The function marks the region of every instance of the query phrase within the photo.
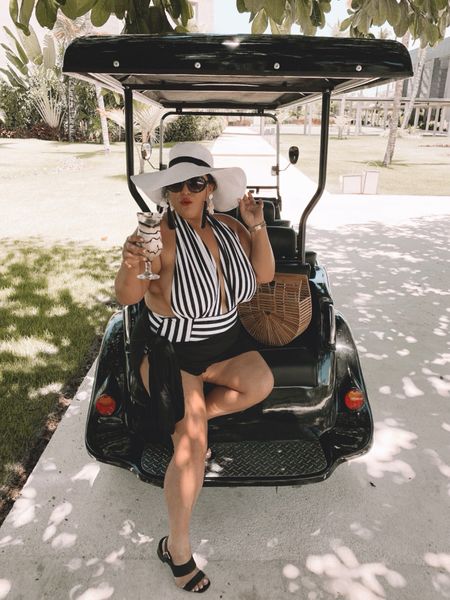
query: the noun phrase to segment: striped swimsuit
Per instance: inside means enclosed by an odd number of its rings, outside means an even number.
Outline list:
[[[219,276],[214,258],[205,244],[189,223],[173,212],[176,223],[176,255],[171,294],[171,301],[174,317],[162,316],[149,310],[148,315],[152,332],[173,342],[200,342],[227,331],[237,323],[237,304],[251,299],[256,290],[256,279],[254,271],[240,243],[238,236],[230,227],[208,215],[207,220],[212,228],[218,245],[223,278],[225,298],[228,309],[227,313],[221,313],[221,293]]]

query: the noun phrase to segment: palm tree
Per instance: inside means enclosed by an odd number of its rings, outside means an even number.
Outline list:
[[[72,20],[65,16],[62,11],[58,11],[58,15],[53,30],[53,34],[60,45],[62,54],[69,44],[76,38],[81,36],[90,35],[96,31],[92,24],[89,13],[85,15]],[[110,142],[104,103],[103,97],[100,86],[95,86],[95,89],[100,118],[102,135],[104,148],[106,152],[110,152]],[[70,107],[74,105],[73,90],[69,80],[68,85],[68,106],[70,112]]]
[[[340,113],[336,120],[338,127],[338,138],[342,140],[345,126],[349,120],[345,116],[345,95],[341,99]],[[356,103],[355,134],[357,135],[361,135],[361,102],[357,101]],[[331,33],[332,37],[348,37],[346,31],[341,31],[341,21],[337,20],[331,27]],[[378,33],[379,39],[388,39],[391,35],[389,29],[387,28],[380,27]],[[362,96],[362,90],[357,95]],[[349,9],[351,3],[348,2]]]
[[[396,139],[398,131],[398,121],[400,113],[400,108],[403,85],[403,81],[401,80],[396,82],[393,100],[392,112],[389,124],[389,132],[388,141],[383,162],[383,166],[388,166],[392,160],[393,154],[395,149]],[[378,39],[387,39],[391,37],[391,31],[387,28],[380,27],[378,34]],[[339,21],[332,27],[332,35],[338,37],[346,34],[340,31],[340,23]],[[402,43],[408,48],[410,37],[408,30],[402,38]],[[357,122],[360,118],[360,109],[357,103]],[[355,131],[360,130],[360,123],[355,123]]]
[[[156,105],[152,106],[141,103],[135,101],[133,104],[134,132],[138,134],[141,139],[141,143],[152,142],[156,141],[154,134],[164,110]],[[103,116],[111,120],[121,127],[125,129],[125,118],[124,109],[112,109],[100,111]],[[139,163],[139,173],[143,173],[145,162],[141,152],[138,151]]]
[[[395,148],[398,130],[398,122],[400,114],[400,108],[403,86],[403,80],[396,80],[391,118],[389,124],[389,133],[387,146],[382,164],[386,167],[391,163]],[[408,30],[402,38],[402,42],[407,48],[410,40],[410,34]]]
[[[428,46],[419,49],[418,61],[414,75],[412,84],[411,93],[410,99],[406,107],[402,123],[400,129],[403,130],[408,126],[411,115],[414,105],[416,99],[419,91],[419,87],[426,59]]]
[[[60,69],[58,65],[56,49],[51,34],[46,34],[41,45],[34,31],[30,25],[30,36],[26,37],[21,30],[17,29],[17,38],[7,26],[3,28],[14,44],[15,50],[10,46],[4,45],[5,53],[9,63],[6,69],[0,69],[13,87],[28,91],[30,98],[41,117],[51,128],[59,131],[64,113],[64,106],[60,81]]]

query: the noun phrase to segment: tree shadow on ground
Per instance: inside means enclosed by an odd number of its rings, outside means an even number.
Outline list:
[[[81,380],[93,360],[92,347],[96,344],[112,311],[112,283],[117,253],[69,244],[63,246],[43,247],[33,241],[9,242],[4,240],[2,248],[0,324],[0,372],[2,392],[0,399],[1,422],[0,427],[0,482],[4,482],[21,468],[21,460],[33,447],[50,412],[68,404],[67,398],[73,393],[74,383]]]
[[[449,564],[442,533],[446,529],[444,508],[450,495],[450,467],[448,460],[450,421],[448,416],[450,345],[449,334],[450,312],[450,288],[448,231],[450,226],[450,216],[415,219],[396,227],[377,223],[344,226],[337,230],[310,229],[308,247],[318,252],[320,262],[327,267],[336,308],[343,312],[351,327],[358,347],[375,423],[374,445],[368,454],[352,462],[350,470],[341,472],[352,495],[359,484],[366,490],[361,498],[368,516],[357,515],[357,502],[339,506],[339,531],[330,533],[329,552],[310,551],[291,579],[292,589],[310,593],[312,598],[341,598],[347,600],[415,597],[418,585],[434,598],[446,598],[450,593],[450,568],[431,570],[430,563]],[[393,548],[409,548],[403,559]],[[389,562],[376,560],[379,555],[389,556]],[[370,527],[371,514],[380,516]],[[380,509],[376,509],[376,498],[380,503]]]

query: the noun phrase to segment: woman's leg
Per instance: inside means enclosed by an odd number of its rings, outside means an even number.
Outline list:
[[[206,396],[206,413],[208,419],[227,414],[242,411],[264,400],[273,389],[274,381],[272,372],[260,354],[254,350],[212,365],[202,374],[203,381],[216,384],[216,387]]]
[[[203,484],[204,474],[204,464],[207,447],[207,423],[205,402],[203,394],[203,383],[201,378],[181,371],[185,405],[185,417],[176,423],[172,439],[174,447],[174,453],[166,471],[164,483],[164,493],[168,509],[169,525],[168,549],[175,565],[183,564],[188,561],[192,554],[189,536],[190,521],[193,509]],[[186,576],[175,578],[177,586],[182,587],[198,572],[197,568]],[[144,382],[148,382],[148,362],[146,358],[141,367],[141,374]],[[203,579],[193,590],[200,589],[208,583],[208,579]]]
[[[164,491],[168,508],[170,532],[169,533],[168,548],[175,564],[184,564],[192,554],[190,543],[189,531],[192,512],[203,484],[204,474],[204,464],[207,447],[207,423],[205,403],[203,395],[203,383],[200,378],[181,371],[185,401],[185,417],[176,424],[173,436],[174,453],[167,469],[164,484]],[[186,576],[175,579],[178,586],[182,587],[194,576],[198,569]],[[200,589],[208,583],[208,579],[204,579],[193,589]]]

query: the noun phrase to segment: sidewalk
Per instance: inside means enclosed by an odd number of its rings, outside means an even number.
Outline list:
[[[315,230],[310,235],[328,249],[331,270],[336,273],[336,300],[347,312],[360,348],[377,427],[375,446],[366,458],[339,467],[329,480],[319,484],[295,488],[204,488],[192,520],[192,543],[198,565],[211,577],[212,585],[204,597],[213,600],[437,600],[450,594],[450,556],[448,518],[448,448],[450,427],[448,415],[448,356],[445,342],[448,337],[448,276],[443,275],[447,255],[450,197],[438,198],[325,195],[309,222]],[[168,532],[163,490],[143,483],[127,471],[91,460],[84,447],[84,426],[95,369],[91,368],[0,531],[0,600],[151,600],[187,598],[186,592],[175,589],[169,570],[156,557],[157,542]],[[216,141],[213,150],[219,167],[238,162],[245,168],[249,181],[262,183],[261,174],[270,172],[272,148],[258,136],[244,135],[233,128]],[[292,165],[283,175],[283,217],[298,222],[300,201],[306,204],[316,186]],[[373,261],[385,240],[392,256],[407,257],[403,270],[389,273],[383,260]],[[115,213],[117,228],[106,243],[114,243],[128,235],[128,222]],[[98,224],[83,223],[83,239],[98,241]],[[367,275],[357,286],[340,275],[342,269]],[[345,225],[351,241],[336,228]],[[420,283],[422,294],[416,293],[411,281]],[[437,254],[432,260],[426,257],[426,249]],[[131,212],[128,206],[116,210]],[[403,292],[396,298],[394,288]]]
[[[125,178],[125,159],[123,147],[115,146],[109,155],[103,155],[87,144],[76,144],[76,158],[73,148],[61,151],[56,162],[54,143],[38,140],[8,140],[7,145],[3,140],[4,152],[12,151],[18,156],[11,173],[4,170],[0,173],[1,194],[0,199],[0,237],[19,239],[35,236],[48,243],[67,240],[104,247],[121,245],[126,237],[135,228],[137,207],[128,190]],[[435,197],[363,195],[342,195],[325,193],[309,217],[308,225],[322,229],[335,230],[347,223],[375,222],[396,224],[412,218],[435,214],[449,214],[450,195]],[[241,166],[246,172],[249,184],[274,185],[277,179],[270,175],[275,155],[274,150],[268,142],[249,128],[229,127],[212,145],[216,166]],[[281,175],[281,195],[283,203],[283,217],[297,226],[302,211],[316,191],[316,185],[295,166],[291,165]],[[22,182],[25,175],[33,180],[33,186],[24,191]],[[46,156],[57,166],[50,169],[44,167]],[[286,159],[281,160],[281,169],[288,165]],[[30,157],[34,159],[33,166],[28,166]],[[22,156],[28,157],[24,166]]]
[[[325,191],[308,219],[308,225],[321,229],[334,230],[345,224],[357,224],[369,222],[378,222],[391,225],[403,223],[409,219],[430,215],[450,214],[450,194],[446,196],[399,196],[351,194],[332,194]],[[261,185],[276,185],[276,177],[271,175],[271,166],[275,164],[275,152],[273,147],[263,138],[257,134],[248,135],[248,128],[229,127],[213,146],[216,166],[234,166],[238,164],[246,171],[248,183],[257,182]],[[283,206],[282,217],[289,220],[297,227],[302,212],[316,191],[317,183],[312,181],[295,166],[291,165],[282,173],[280,190]],[[284,169],[289,162],[283,157],[279,168]],[[251,155],[251,160],[245,159]],[[236,155],[236,148],[240,149]]]

